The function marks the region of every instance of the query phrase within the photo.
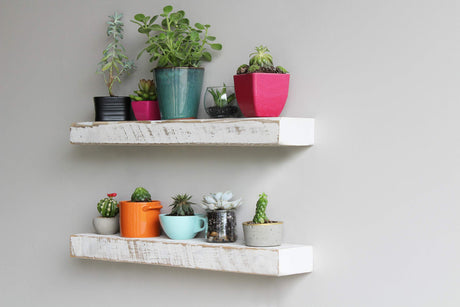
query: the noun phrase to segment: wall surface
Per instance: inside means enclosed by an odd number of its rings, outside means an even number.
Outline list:
[[[0,306],[203,306],[305,306],[460,306],[460,262],[460,207],[459,76],[460,66],[460,2],[445,0],[379,0],[214,1],[120,1],[0,0],[0,129],[1,158],[0,163],[0,229],[2,246],[0,260]],[[313,117],[317,120],[316,145],[305,149],[184,147],[113,147],[69,145],[69,124],[93,119],[92,96],[106,95],[102,77],[94,73],[105,43],[105,18],[115,10],[125,13],[126,43],[130,57],[135,57],[145,42],[129,19],[136,13],[157,14],[166,3],[185,10],[192,21],[212,24],[211,31],[225,47],[206,68],[205,86],[232,83],[232,74],[257,44],[267,44],[277,62],[292,72],[290,95],[282,116]],[[125,200],[138,185],[146,186],[167,207],[173,193],[188,192],[198,201],[204,193],[230,189],[246,203],[238,213],[239,221],[250,219],[258,193],[265,191],[269,196],[269,216],[286,222],[286,241],[315,246],[315,271],[311,274],[276,278],[140,265],[87,261],[69,258],[69,234],[92,231],[91,219],[97,215],[96,203],[106,192],[116,192]],[[150,77],[151,66],[143,56],[137,63],[139,69],[114,90],[120,95],[132,93],[139,79]]]

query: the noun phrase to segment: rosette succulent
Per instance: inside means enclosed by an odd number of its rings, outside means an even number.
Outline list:
[[[209,210],[229,210],[234,209],[238,207],[242,204],[242,198],[232,201],[233,195],[231,191],[224,192],[210,193],[204,196],[201,204],[204,209]]]
[[[117,194],[115,193],[110,193],[112,194],[107,194],[107,198],[102,199],[98,202],[97,207],[97,209],[101,216],[106,217],[113,217],[117,215],[119,211],[118,204],[118,202],[113,198],[117,196]]]
[[[134,94],[129,96],[131,99],[137,101],[155,101],[157,98],[156,88],[155,83],[153,80],[149,80],[141,79],[138,85],[139,89],[134,91]]]

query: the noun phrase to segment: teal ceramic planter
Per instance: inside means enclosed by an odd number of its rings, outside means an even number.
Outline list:
[[[155,75],[158,99],[161,117],[163,119],[197,118],[198,109],[200,101],[204,74],[204,68],[190,68],[177,67],[173,68],[155,68]]]

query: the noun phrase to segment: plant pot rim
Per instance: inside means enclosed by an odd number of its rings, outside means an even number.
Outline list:
[[[157,200],[154,200],[146,202],[141,202],[125,201],[121,201],[118,203],[122,204],[137,205],[141,205],[156,204],[158,208],[162,208],[161,202]]]
[[[185,216],[176,216],[172,215],[174,216],[168,215],[171,213],[161,213],[160,216],[167,216],[173,218],[188,218],[197,216],[201,216],[204,217],[204,215],[202,214],[197,214]]]
[[[127,98],[132,99],[128,96],[95,96],[92,98]]]
[[[175,69],[195,69],[204,70],[204,67],[182,67],[178,66],[180,67],[158,67],[153,70],[159,70],[166,69],[170,70]]]
[[[273,221],[269,223],[254,223],[251,221],[247,221],[242,223],[244,225],[259,226],[276,225],[280,225],[284,224],[283,221]]]
[[[117,218],[119,215],[119,213],[116,213],[118,214],[112,217],[97,216],[94,218],[97,218],[110,219]]]
[[[133,103],[140,102],[156,102],[159,100],[132,100]]]
[[[234,74],[234,76],[238,76],[251,75],[255,74],[264,75],[290,75],[290,73],[268,73],[258,72],[254,72],[252,73],[236,74]]]
[[[210,212],[225,211],[237,211],[235,210],[239,208],[234,208],[232,209],[217,209],[215,210],[205,209],[206,212]]]

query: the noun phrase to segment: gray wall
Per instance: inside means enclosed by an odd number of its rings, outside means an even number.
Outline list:
[[[0,306],[13,306],[213,306],[289,306],[459,306],[459,193],[460,169],[459,116],[460,12],[458,1],[438,0],[272,1],[213,1],[209,0],[181,1],[14,1],[0,0],[0,29],[1,157],[0,162],[1,214]],[[206,68],[205,86],[231,82],[236,67],[248,60],[248,54],[256,44],[268,44],[276,60],[292,73],[291,91],[283,116],[317,118],[317,143],[309,149],[214,148],[162,147],[157,148],[77,146],[68,144],[69,126],[72,122],[93,120],[92,97],[106,94],[102,78],[94,73],[105,42],[105,18],[115,10],[126,13],[126,45],[133,58],[143,45],[143,38],[129,21],[136,12],[155,13],[168,3],[185,10],[192,21],[207,22],[225,48]],[[145,186],[166,205],[173,193],[191,192],[197,202],[203,193],[229,189],[247,202],[237,217],[242,221],[250,218],[258,193],[264,191],[270,196],[269,216],[286,221],[286,241],[315,246],[315,272],[305,275],[276,278],[139,265],[86,261],[69,258],[68,235],[92,231],[91,219],[97,215],[95,203],[107,192],[118,192],[124,200],[138,184]],[[129,95],[139,79],[149,77],[151,68],[142,57],[137,70],[115,92]]]

